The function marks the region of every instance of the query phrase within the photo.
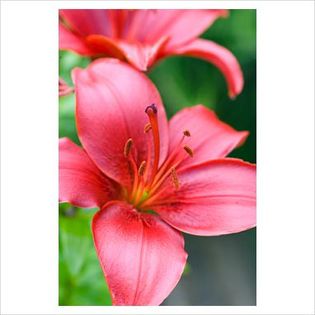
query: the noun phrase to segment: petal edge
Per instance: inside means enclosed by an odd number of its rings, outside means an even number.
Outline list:
[[[240,66],[237,60],[233,54],[229,50],[224,47],[217,44],[211,41],[202,39],[197,39],[190,42],[172,50],[170,53],[176,55],[182,55],[194,57],[201,58],[213,64],[221,71],[225,78],[228,86],[228,91],[230,98],[234,99],[237,95],[241,93],[244,83],[243,74]]]

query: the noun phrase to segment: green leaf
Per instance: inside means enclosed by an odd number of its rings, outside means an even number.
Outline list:
[[[75,121],[75,98],[74,94],[70,94],[70,95],[62,97],[59,98],[59,138],[67,137],[68,138],[75,142],[75,143],[80,144],[77,133]]]
[[[91,230],[91,221],[96,209],[87,210],[73,207],[68,204],[61,204],[60,208],[59,223],[59,305],[111,305],[111,300],[109,290],[102,272],[94,247]]]

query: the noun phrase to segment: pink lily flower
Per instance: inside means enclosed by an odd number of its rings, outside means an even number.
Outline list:
[[[233,54],[225,48],[211,41],[198,38],[217,18],[227,16],[228,10],[70,10],[66,10],[60,10],[59,41],[59,49],[71,50],[81,55],[94,57],[107,56],[117,58],[128,62],[139,70],[145,71],[159,60],[172,55],[182,55],[200,58],[214,64],[223,74],[227,82],[230,97],[234,99],[243,89],[243,76],[240,66]]]
[[[59,92],[59,96],[65,96],[70,94],[74,92],[74,89],[67,84],[60,76],[59,78],[58,84]]]
[[[100,209],[93,218],[92,229],[95,247],[115,305],[159,305],[170,293],[179,281],[187,259],[182,232],[198,235],[209,236],[240,232],[254,227],[256,222],[255,165],[233,158],[225,158],[227,154],[246,140],[248,132],[235,130],[217,118],[214,112],[201,105],[181,110],[168,122],[160,96],[156,88],[145,75],[117,59],[105,59],[96,60],[85,69],[73,69],[76,94],[76,118],[78,133],[83,149],[66,138],[60,139],[60,202],[68,202],[79,207],[96,207]]]

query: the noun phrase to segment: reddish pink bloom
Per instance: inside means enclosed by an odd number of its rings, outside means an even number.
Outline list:
[[[86,69],[75,69],[73,73],[76,92],[76,116],[78,132],[83,149],[67,139],[60,139],[60,200],[81,207],[97,207],[101,209],[94,217],[92,225],[95,247],[115,305],[158,305],[166,298],[179,281],[185,265],[187,255],[184,249],[184,240],[181,232],[209,236],[239,232],[255,227],[255,166],[238,159],[225,158],[234,148],[243,143],[248,135],[247,131],[237,131],[218,119],[214,112],[201,105],[183,109],[168,122],[158,91],[146,76],[116,59],[98,59]]]
[[[65,96],[70,94],[75,90],[67,84],[63,79],[59,77],[59,83],[58,81],[59,89],[59,96]]]
[[[82,55],[95,57],[106,56],[117,58],[128,62],[138,69],[144,71],[162,58],[172,55],[183,55],[201,58],[212,63],[221,70],[226,79],[230,97],[234,97],[240,93],[243,87],[243,75],[237,60],[229,50],[211,41],[197,38],[219,17],[227,16],[228,10],[60,10],[61,21],[59,28],[59,41],[60,49],[71,50]]]

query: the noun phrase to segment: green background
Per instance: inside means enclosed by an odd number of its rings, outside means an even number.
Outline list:
[[[179,56],[166,58],[153,67],[148,74],[160,92],[169,118],[184,107],[202,104],[215,110],[219,118],[237,129],[250,131],[250,135],[243,146],[233,151],[230,155],[255,163],[256,159],[256,10],[230,10],[229,18],[222,18],[215,22],[202,36],[226,47],[236,56],[241,65],[245,80],[244,91],[234,100],[229,99],[225,80],[219,70],[205,61],[193,58]],[[188,264],[179,283],[169,297],[164,301],[163,305],[256,305],[256,229],[240,233],[217,237],[198,237],[185,235],[185,248],[189,255]],[[59,305],[111,305],[110,296],[94,248],[90,226],[92,217],[97,209],[79,209],[67,204],[61,204],[59,210]],[[79,144],[74,121],[74,95],[59,98],[59,136],[69,138]],[[91,61],[69,52],[60,51],[60,76],[72,86],[71,73],[74,66],[86,67]]]

